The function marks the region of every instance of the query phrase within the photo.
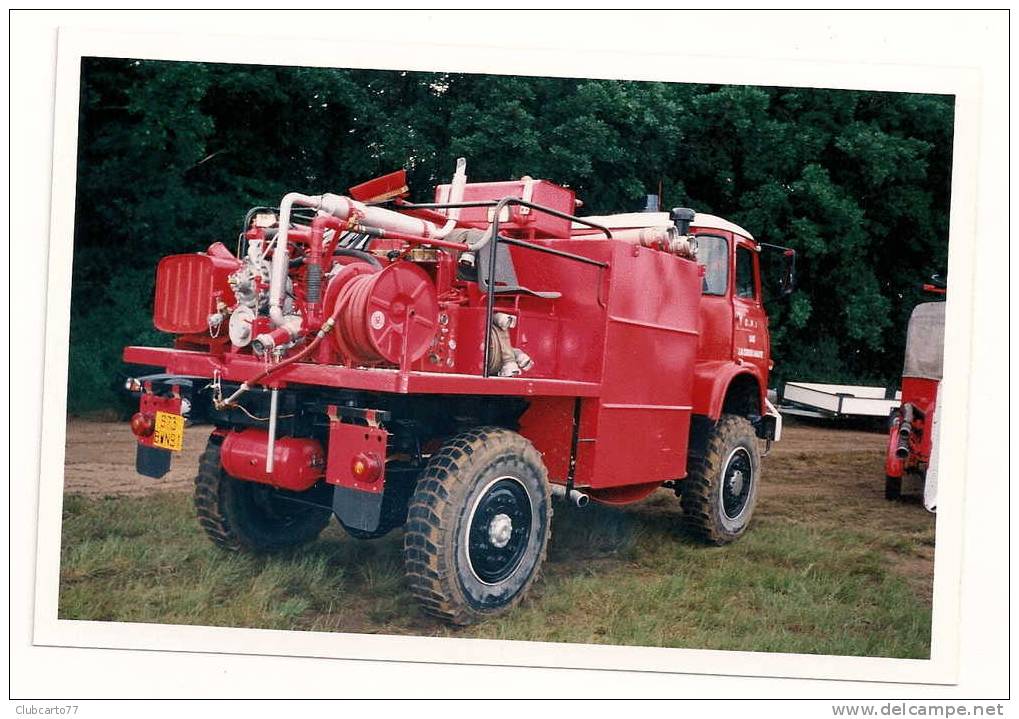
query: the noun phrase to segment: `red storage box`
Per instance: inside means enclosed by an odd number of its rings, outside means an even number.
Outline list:
[[[483,183],[469,183],[465,185],[463,201],[497,201],[509,196],[518,198],[568,214],[573,214],[575,207],[575,193],[571,190],[546,180],[534,180],[525,178],[521,180]],[[549,237],[568,237],[571,229],[571,222],[540,211],[517,205],[506,208],[500,219],[500,229],[510,235],[518,235],[523,231],[534,232],[536,236]],[[492,221],[494,207],[462,208],[460,217],[464,222],[483,223]],[[449,202],[450,184],[437,186],[435,199],[437,203]]]
[[[209,254],[201,253],[166,256],[159,262],[157,270],[153,316],[155,327],[161,331],[179,334],[208,332],[208,316],[215,311],[218,296],[229,306],[235,301],[229,282],[229,275],[241,265],[220,243],[216,243],[209,248]]]

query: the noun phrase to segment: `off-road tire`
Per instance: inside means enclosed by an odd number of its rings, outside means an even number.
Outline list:
[[[515,432],[495,427],[482,427],[461,433],[447,442],[432,458],[419,479],[410,502],[404,542],[405,571],[410,590],[426,612],[457,625],[472,624],[507,611],[518,604],[539,575],[549,540],[552,510],[547,471],[538,452],[530,442]],[[478,536],[489,536],[504,513],[489,515],[504,506],[518,518],[505,545],[478,543]],[[499,563],[502,552],[520,552],[519,559],[507,558],[501,574],[484,574],[486,570]],[[473,523],[476,518],[483,522],[490,516],[489,525]],[[525,502],[529,505],[528,514],[522,514]]]
[[[329,522],[332,512],[328,509],[308,506],[273,497],[271,487],[257,483],[233,478],[225,472],[220,461],[221,436],[212,435],[200,459],[198,475],[195,480],[194,500],[198,521],[210,539],[218,546],[229,551],[271,552],[301,545],[316,539]]]
[[[692,460],[687,478],[680,482],[680,492],[685,527],[696,537],[711,544],[722,545],[734,541],[745,532],[750,522],[758,495],[761,462],[758,441],[753,427],[747,418],[736,415],[724,414],[709,432],[703,457]],[[744,464],[749,462],[751,469],[750,488],[737,516],[729,516],[726,511],[723,496],[723,476],[737,458]]]
[[[885,480],[885,500],[894,501],[901,499],[902,487],[902,478],[886,475]]]

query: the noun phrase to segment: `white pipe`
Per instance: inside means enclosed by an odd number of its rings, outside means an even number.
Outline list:
[[[309,196],[298,193],[289,193],[281,200],[280,209],[279,226],[275,243],[270,274],[269,303],[269,316],[274,327],[281,326],[286,321],[282,306],[283,296],[287,278],[289,259],[288,233],[290,221],[290,216],[293,205],[298,205],[317,208],[321,204],[322,198],[318,196]]]
[[[274,464],[274,452],[276,437],[276,431],[278,411],[278,389],[271,390],[270,403],[267,452],[266,461],[266,472],[271,475]]]
[[[466,158],[458,158],[456,164],[456,169],[451,182],[448,202],[452,204],[462,202],[464,195],[464,190],[467,180],[465,172],[466,168]],[[447,217],[455,223],[459,219],[461,212],[461,208],[450,208],[447,213]]]
[[[342,220],[347,220],[353,215],[357,216],[359,224],[419,237],[441,239],[441,233],[450,223],[441,228],[431,222],[379,207],[370,206],[347,197],[333,194],[321,195],[321,209]]]
[[[326,194],[320,197],[321,202],[320,209],[342,220],[349,219],[352,214],[356,214],[361,224],[424,238],[443,239],[455,228],[460,214],[460,208],[450,208],[447,214],[449,220],[440,228],[434,223],[380,207],[369,206],[342,195]],[[458,158],[455,171],[451,182],[448,202],[457,204],[463,200],[465,186],[467,182],[465,158]]]
[[[590,499],[588,495],[572,488],[568,493],[565,485],[553,483],[550,486],[552,496],[558,499],[567,499],[576,506],[582,508],[588,505]]]

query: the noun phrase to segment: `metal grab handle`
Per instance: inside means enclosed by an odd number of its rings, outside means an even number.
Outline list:
[[[574,222],[596,229],[605,234],[607,238],[612,239],[612,232],[606,227],[582,218],[512,196],[509,196],[497,201],[489,200],[482,201],[447,203],[417,203],[401,202],[397,206],[403,209],[450,209],[492,207],[498,208],[494,211],[493,224],[497,230],[500,212],[509,204],[518,205]]]

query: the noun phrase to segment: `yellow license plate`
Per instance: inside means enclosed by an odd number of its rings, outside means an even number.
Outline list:
[[[157,411],[155,417],[155,425],[153,435],[153,446],[168,449],[174,451],[181,451],[183,446],[184,424],[184,419],[181,415]]]

